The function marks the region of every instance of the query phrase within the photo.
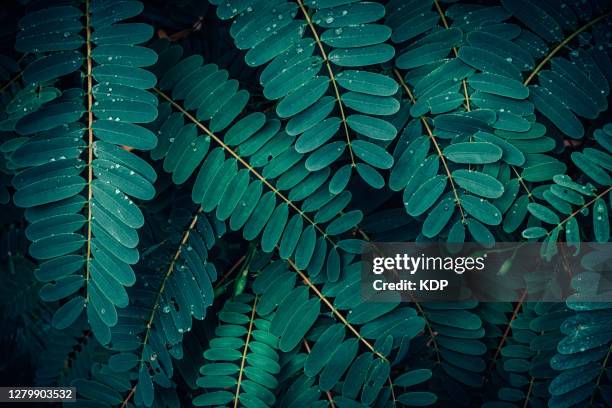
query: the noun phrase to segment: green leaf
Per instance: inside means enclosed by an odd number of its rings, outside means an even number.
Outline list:
[[[443,150],[444,155],[451,161],[456,163],[477,164],[496,163],[502,156],[502,149],[492,143],[480,142],[464,142],[462,143],[455,143],[448,146]]]
[[[461,195],[460,201],[463,208],[467,213],[483,223],[489,225],[499,225],[502,220],[501,211],[496,207],[487,200],[469,195]]]
[[[391,96],[395,95],[399,87],[397,83],[391,78],[385,75],[366,71],[348,70],[344,70],[336,75],[336,80],[340,86],[350,91],[358,92],[371,95],[382,96]]]
[[[341,98],[344,105],[358,112],[369,115],[392,115],[398,112],[400,105],[396,99],[389,97],[370,95],[364,93],[354,92],[345,92]]]
[[[402,374],[396,378],[394,382],[397,386],[404,387],[410,387],[424,382],[428,380],[432,377],[432,372],[428,369],[416,369]]]
[[[397,401],[402,404],[408,406],[428,406],[436,403],[437,399],[436,394],[429,392],[407,392],[398,396]]]
[[[19,120],[16,126],[16,130],[19,134],[26,135],[51,129],[59,126],[65,123],[71,123],[77,121],[82,115],[84,110],[82,105],[74,102],[63,102],[46,105],[41,109]]]
[[[579,168],[589,177],[597,183],[604,186],[612,185],[612,177],[603,169],[588,156],[584,153],[578,152],[574,152],[571,154],[571,158],[575,165]]]
[[[597,242],[608,242],[610,238],[610,225],[607,207],[603,199],[597,199],[593,207],[593,219],[594,235]]]
[[[341,215],[330,223],[328,225],[326,228],[326,233],[332,235],[338,235],[344,232],[346,232],[355,227],[361,221],[363,217],[362,212],[358,210],[354,210]]]
[[[490,73],[482,73],[470,76],[468,80],[469,85],[475,89],[492,94],[517,99],[525,99],[529,94],[529,89],[518,80],[508,78],[501,75]]]
[[[336,324],[330,326],[320,335],[304,363],[304,371],[309,377],[313,377],[319,373],[324,367],[332,356],[336,347],[345,339],[345,330],[343,324]]]
[[[397,134],[397,130],[392,124],[384,120],[363,115],[354,114],[349,116],[346,121],[348,126],[357,133],[372,139],[388,141],[389,140],[393,140]]]
[[[423,235],[429,238],[437,236],[448,223],[454,213],[455,205],[453,197],[448,196],[445,198],[441,199],[438,203],[429,213],[423,224],[422,231]]]
[[[352,48],[378,44],[386,41],[391,35],[391,29],[385,25],[375,24],[362,24],[358,25],[351,25],[343,27],[339,29],[333,29],[327,30],[322,33],[320,38],[322,42],[332,47],[339,48]]]
[[[277,244],[288,220],[288,204],[283,203],[277,207],[272,214],[264,230],[261,242],[262,250],[266,252],[271,252]]]
[[[487,198],[497,198],[501,197],[504,191],[504,187],[498,180],[493,177],[481,172],[461,169],[452,172],[453,179],[457,185],[474,194]]]
[[[61,330],[71,326],[74,321],[80,316],[84,309],[85,303],[85,299],[79,296],[73,298],[69,301],[63,305],[54,313],[53,317],[52,324],[56,329]]]
[[[466,223],[467,223],[468,230],[475,241],[481,244],[486,247],[490,247],[494,245],[495,241],[494,237],[488,229],[475,219],[468,218]]]
[[[526,229],[522,231],[522,236],[527,239],[534,239],[541,238],[547,235],[547,231],[543,228],[539,227],[531,227]]]
[[[347,48],[335,49],[329,53],[329,60],[335,65],[343,67],[359,67],[384,63],[392,59],[395,53],[394,48],[387,44],[378,44],[361,47],[353,48]]]
[[[361,140],[354,140],[352,144],[353,151],[357,157],[361,159],[366,163],[376,168],[387,169],[391,168],[393,164],[393,158],[386,150],[379,146],[372,143]]]
[[[529,213],[538,219],[546,223],[555,225],[560,223],[560,219],[553,211],[542,205],[537,203],[530,203],[526,206]]]
[[[431,207],[438,199],[444,191],[447,183],[447,177],[440,175],[426,181],[417,189],[409,200],[405,203],[406,211],[411,215],[415,217],[421,215]]]

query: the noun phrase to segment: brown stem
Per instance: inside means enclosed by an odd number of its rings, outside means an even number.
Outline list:
[[[93,145],[94,141],[93,128],[93,95],[92,90],[93,86],[92,67],[91,26],[90,0],[86,0],[85,4],[86,32],[86,56],[87,78],[87,121],[88,143],[88,177],[87,181],[88,187],[87,198],[87,240],[85,270],[85,284],[87,289],[90,272],[91,250],[92,230],[92,205],[93,191],[92,187],[93,175]],[[89,299],[89,292],[86,288],[86,303]]]
[[[501,352],[501,350],[506,341],[511,329],[512,322],[516,319],[521,308],[527,295],[527,291],[526,288],[523,292],[514,309],[510,319],[506,326],[505,330],[499,342],[495,352],[488,367],[486,377],[488,377],[496,363],[498,357]]]
[[[306,221],[319,231],[320,234],[333,245],[335,246],[335,242],[329,237],[321,227],[274,186],[239,155],[192,115],[185,109],[165,93],[157,88],[152,89],[176,109],[181,112],[184,116],[209,136],[227,152],[233,157],[277,196],[302,217]]]
[[[587,208],[593,204],[600,198],[612,190],[612,186],[609,186],[602,192],[596,196],[590,201],[583,205],[578,209],[572,213],[558,224],[557,225],[556,227],[551,229],[547,234],[548,237],[554,230],[554,229],[559,228],[570,220],[575,217],[580,213],[581,213],[583,209]]]
[[[462,78],[462,86],[464,94],[465,102],[465,107],[468,112],[472,111],[471,110],[470,101],[467,86],[466,80]],[[437,11],[441,18],[444,27],[447,29],[450,27],[439,2],[439,0],[433,0]],[[458,51],[456,47],[453,47],[452,50],[455,57],[458,57]]]
[[[121,408],[126,408],[128,403],[135,393],[137,387],[135,384],[131,389],[129,393],[123,401],[121,405]]]
[[[329,402],[330,406],[330,407],[335,408],[335,404],[334,403],[333,398],[330,391],[325,391],[325,393]],[[304,339],[303,342],[305,348],[309,354],[311,353],[311,349],[306,339]]]
[[[462,222],[465,222],[465,216],[458,193],[452,175],[448,166],[446,160],[429,124],[424,116],[421,116],[420,118],[435,148],[436,152],[439,157],[451,186],[452,191],[455,198],[455,202],[460,212]],[[393,70],[401,85],[406,92],[412,102],[415,103],[415,99],[414,96],[398,70],[394,68]]]
[[[243,255],[222,277],[213,287],[215,289],[221,286],[224,281],[230,276],[231,276],[234,271],[243,263],[246,258],[247,257]]]
[[[246,357],[248,350],[249,343],[252,335],[254,321],[255,319],[256,307],[258,299],[259,298],[255,297],[253,304],[246,338],[243,350],[239,372],[239,376],[237,382],[235,395],[234,400],[234,408],[237,408],[239,403],[239,397],[240,389],[244,371],[244,367],[246,362]]]
[[[316,42],[327,69],[334,91],[338,105],[341,118],[349,152],[351,161],[351,166],[355,167],[355,161],[352,149],[351,141],[344,108],[338,86],[329,59],[314,25],[311,18],[301,0],[295,0],[303,14]]]
[[[356,337],[362,343],[378,357],[385,361],[388,359],[375,349],[372,344],[365,339],[361,335],[332,304],[320,291],[300,269],[298,269],[294,262],[290,259],[286,260],[303,281],[331,311]]]
[[[544,66],[549,61],[564,47],[573,39],[578,35],[584,31],[598,22],[602,20],[611,16],[612,12],[609,12],[588,22],[582,26],[572,33],[554,48],[550,51],[548,55],[541,61],[524,81],[524,85],[528,85]]]

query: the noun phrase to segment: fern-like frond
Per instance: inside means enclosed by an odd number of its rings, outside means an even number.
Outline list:
[[[560,323],[560,338],[556,346],[556,353],[550,360],[550,366],[558,372],[547,388],[552,396],[548,403],[550,407],[564,407],[577,405],[602,406],[609,405],[611,393],[609,384],[606,380],[612,346],[612,333],[610,326],[611,302],[593,301],[593,288],[599,281],[599,274],[603,270],[609,270],[609,263],[607,259],[606,248],[595,248],[580,261],[585,270],[572,278],[572,286],[576,292],[566,300],[567,306],[573,313]],[[609,293],[610,289],[609,283],[601,282],[600,293]],[[608,265],[601,265],[602,259]]]
[[[160,53],[160,72],[159,96],[168,104],[160,108],[160,119],[156,124],[160,138],[159,146],[152,153],[155,158],[164,158],[164,169],[172,173],[174,183],[182,184],[197,171],[191,197],[206,212],[214,211],[217,218],[223,221],[229,220],[231,230],[241,230],[245,239],[252,240],[260,237],[262,250],[269,252],[278,246],[282,258],[293,260],[300,269],[306,269],[312,275],[318,275],[325,269],[328,280],[337,281],[340,275],[339,256],[345,251],[354,251],[354,240],[338,240],[342,235],[356,226],[361,219],[361,212],[357,210],[343,212],[352,196],[347,192],[334,196],[328,190],[330,171],[328,167],[311,173],[307,168],[305,156],[290,148],[293,138],[280,129],[280,122],[257,112],[242,117],[235,123],[248,99],[247,91],[237,91],[237,81],[227,79],[227,72],[211,64],[202,65],[202,57],[192,56],[179,61],[180,51],[173,46]],[[197,81],[198,85],[192,88],[191,81]]]
[[[87,327],[85,319],[81,317],[74,325],[64,330],[49,329],[43,341],[45,351],[39,354],[36,375],[36,382],[43,386],[69,386],[72,380],[82,378],[89,374],[95,353],[99,353],[103,350],[98,342],[93,337],[92,332]]]
[[[219,313],[219,325],[215,331],[216,337],[211,340],[209,348],[204,352],[206,363],[199,369],[202,376],[197,381],[198,386],[204,389],[204,393],[194,397],[193,404],[197,406],[274,406],[276,400],[274,392],[278,384],[276,377],[280,370],[278,351],[278,338],[271,333],[270,316],[259,314],[257,308],[258,298],[248,294],[242,294],[227,301]]]
[[[607,34],[610,30],[612,11],[607,3],[594,0],[589,2],[591,14],[586,15],[570,6],[560,9],[550,2],[535,2],[523,0],[503,0],[503,6],[530,29],[529,33],[523,34],[523,41],[530,45],[524,48],[533,53],[535,47],[537,54],[545,53],[538,65],[531,70],[523,83],[529,86],[529,99],[538,111],[547,118],[564,134],[575,139],[583,137],[585,128],[578,118],[595,119],[608,108],[607,96],[610,91],[610,82],[612,78],[609,71],[610,54],[607,48],[609,41]],[[566,49],[570,48],[569,58],[558,54]],[[581,39],[576,48],[571,44],[574,39]],[[582,34],[588,30],[592,31],[592,35],[588,37]],[[534,78],[538,78],[538,85],[533,85]],[[547,44],[554,44],[550,49]],[[551,69],[543,69],[549,65]]]
[[[225,224],[210,222],[206,215],[193,209],[193,204],[183,207],[176,203],[164,229],[168,242],[152,249],[139,271],[145,281],[130,290],[131,305],[120,311],[118,324],[111,329],[111,342],[108,347],[116,352],[109,359],[109,368],[117,373],[130,372],[135,380],[135,397],[146,406],[153,406],[157,389],[170,388],[173,384],[174,367],[172,359],[179,359],[183,357],[182,344],[183,336],[192,329],[192,319],[204,320],[208,308],[214,301],[213,282],[217,280],[217,271],[208,254],[217,241],[224,234]]]
[[[583,172],[578,182],[566,175],[558,175],[553,178],[554,183],[541,191],[538,195],[540,202],[528,204],[527,209],[535,221],[522,231],[523,238],[534,239],[541,239],[547,244],[542,247],[542,254],[548,258],[558,254],[557,242],[562,239],[561,232],[565,233],[565,241],[568,246],[574,246],[577,254],[582,241],[608,242],[610,238],[610,222],[609,218],[610,196],[612,189],[612,135],[608,124],[602,129],[597,129],[593,136],[593,147],[585,147],[582,152],[575,151],[571,155],[571,159],[579,170]],[[587,224],[579,220],[588,216],[590,219]],[[590,183],[592,180],[597,186]]]
[[[360,281],[361,263],[355,263],[345,268],[342,281],[336,282],[327,282],[321,289],[291,262],[275,261],[261,269],[253,284],[253,291],[260,296],[259,309],[264,313],[275,312],[270,331],[279,337],[279,349],[286,353],[299,345],[310,330],[320,312],[321,302],[337,323],[328,326],[312,345],[312,354],[306,359],[304,372],[308,378],[315,377],[321,390],[330,391],[335,384],[347,380],[346,376],[358,375],[355,371],[368,370],[375,380],[373,384],[363,379],[346,397],[350,400],[359,397],[364,404],[371,404],[393,387],[390,373],[391,355],[397,353],[424,329],[423,319],[417,316],[414,308],[400,307],[399,302],[378,302],[374,299],[362,299],[360,295]],[[358,352],[361,347],[366,351]]]
[[[366,2],[337,3],[333,2],[296,0],[296,2],[231,2],[211,1],[217,8],[217,15],[223,19],[235,19],[230,32],[238,49],[249,50],[245,56],[246,63],[253,67],[266,66],[260,76],[264,97],[278,102],[275,109],[278,117],[289,120],[286,130],[288,134],[297,137],[295,147],[298,152],[308,154],[306,169],[316,171],[334,165],[334,172],[329,185],[330,192],[336,194],[344,190],[354,170],[372,187],[379,189],[386,185],[380,171],[392,167],[393,159],[386,150],[386,146],[396,137],[397,131],[387,117],[399,111],[399,103],[393,96],[398,88],[393,79],[376,71],[376,67],[392,59],[395,53],[394,48],[385,42],[391,37],[391,30],[379,21],[385,14],[384,6],[376,3]]]
[[[550,159],[528,154],[546,152],[554,148],[543,137],[544,127],[534,122],[532,105],[526,101],[529,91],[521,82],[521,71],[533,66],[532,58],[511,41],[516,27],[505,21],[510,15],[497,6],[452,5],[446,11],[439,2],[390,2],[387,6],[387,23],[393,30],[392,40],[403,45],[405,51],[396,58],[394,71],[408,97],[410,115],[414,117],[404,129],[394,153],[395,164],[388,184],[394,191],[402,191],[407,213],[421,221],[423,235],[428,238],[441,237],[451,241],[466,240],[466,227],[472,239],[487,245],[493,242],[492,230],[504,222],[504,232],[513,232],[522,221],[521,211],[510,210],[513,205],[521,206],[530,199],[531,191],[528,181],[542,181],[551,176],[539,174],[530,177],[528,168]],[[426,16],[422,24],[412,27],[410,23],[415,8]],[[541,138],[536,142],[528,139]]]
[[[88,1],[35,10],[20,20],[16,46],[19,51],[32,54],[35,58],[24,70],[23,79],[27,84],[61,79],[70,84],[70,74],[80,74],[75,87],[63,90],[61,96],[18,120],[15,125],[16,132],[29,138],[11,154],[11,161],[20,171],[13,179],[15,204],[25,208],[29,223],[30,254],[42,262],[36,276],[47,283],[40,292],[43,299],[49,301],[68,299],[55,314],[52,324],[59,329],[70,326],[85,309],[96,338],[103,344],[110,342],[110,329],[118,320],[116,308],[126,307],[129,301],[124,287],[134,285],[135,278],[131,266],[139,260],[137,228],[142,226],[143,216],[132,198],[145,200],[154,197],[155,171],[144,161],[122,146],[144,150],[154,148],[156,136],[138,124],[152,121],[156,116],[157,99],[145,90],[156,84],[155,76],[140,67],[156,62],[156,53],[138,45],[152,36],[152,28],[146,24],[122,22],[139,14],[143,8],[140,2]]]
[[[528,302],[521,305],[519,310],[510,317],[508,332],[504,334],[505,341],[495,352],[499,351],[494,367],[489,367],[492,371],[489,384],[492,388],[483,407],[490,408],[501,406],[515,407],[534,406],[545,406],[550,397],[547,389],[554,372],[549,363],[555,352],[557,342],[561,339],[562,334],[559,330],[559,323],[572,314],[563,304],[547,303],[532,303]]]

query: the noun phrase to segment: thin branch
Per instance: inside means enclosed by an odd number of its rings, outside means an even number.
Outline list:
[[[200,207],[194,216],[183,236],[180,242],[177,250],[173,256],[169,265],[167,272],[166,272],[158,290],[156,296],[150,315],[147,321],[145,334],[143,342],[143,345],[147,344],[153,323],[159,304],[163,292],[164,292],[166,283],[174,270],[174,267],[181,254],[183,246],[187,243],[190,233],[194,229],[198,219],[199,214],[202,212],[202,208]]]
[[[549,61],[562,49],[572,40],[581,33],[595,24],[611,16],[612,16],[612,12],[609,12],[588,22],[582,26],[572,33],[548,53],[548,54],[535,68],[525,80],[523,84],[528,85],[542,69],[548,61]]]
[[[534,377],[530,377],[529,385],[528,388],[522,408],[527,408],[529,405],[529,400],[531,393],[532,392],[535,378]]]
[[[486,373],[485,377],[487,379],[496,363],[497,359],[501,352],[501,350],[505,343],[509,335],[511,328],[512,322],[516,319],[521,308],[527,295],[527,290],[525,289],[522,294],[516,305],[510,318],[507,324],[504,332],[497,346]]]
[[[180,112],[188,119],[192,122],[225,150],[258,179],[276,195],[285,202],[306,221],[319,231],[320,234],[334,246],[337,244],[330,238],[320,226],[282,193],[275,187],[264,177],[239,155],[227,145],[217,136],[180,105],[177,103],[169,96],[157,88],[153,88],[153,90]]]
[[[356,336],[358,340],[362,343],[378,357],[387,362],[387,358],[375,349],[372,344],[365,339],[347,320],[320,291],[300,269],[295,264],[290,258],[286,260],[303,281],[317,296],[343,324]]]
[[[317,44],[327,69],[334,91],[338,104],[341,120],[342,121],[346,139],[351,161],[351,166],[354,167],[356,165],[352,148],[350,136],[344,107],[335,76],[331,67],[330,61],[310,16],[307,11],[301,0],[296,0],[297,3],[303,14]]]
[[[327,398],[330,404],[330,407],[335,408],[335,404],[334,403],[333,398],[330,391],[325,391]],[[309,355],[311,353],[311,349],[306,339],[304,339],[303,342],[304,345]]]
[[[470,101],[467,86],[466,80],[462,78],[462,86],[464,94],[466,111],[470,112],[471,110]],[[433,0],[437,11],[441,18],[444,27],[447,29],[450,27],[439,2],[439,0]],[[452,50],[455,57],[458,57],[458,51],[456,47],[453,47]]]
[[[253,303],[247,334],[244,346],[240,366],[239,372],[234,399],[234,408],[237,408],[239,403],[239,396],[241,384],[245,366],[249,343],[252,335],[254,321],[255,319],[256,307],[258,299],[256,296]]]
[[[93,88],[92,65],[91,28],[91,22],[90,1],[86,0],[85,4],[86,32],[86,55],[87,77],[87,120],[88,142],[88,177],[87,181],[88,187],[87,198],[87,241],[85,271],[85,284],[87,288],[90,272],[92,229],[92,205],[93,191],[92,187],[93,175],[93,145],[94,141],[93,128]],[[87,289],[86,296],[86,303],[89,299],[89,292]]]
[[[419,116],[427,132],[430,139],[431,140],[440,159],[450,184],[453,194],[455,198],[455,202],[460,212],[462,222],[465,222],[465,216],[458,193],[456,186],[455,186],[453,178],[445,158],[429,124],[424,116]],[[398,70],[394,68],[393,70],[401,85],[406,92],[412,102],[415,103],[415,99],[414,96]]]
[[[131,389],[129,393],[123,401],[121,405],[121,408],[126,408],[128,403],[135,393],[137,387],[135,384]]]
[[[593,406],[594,401],[596,393],[599,388],[603,375],[606,370],[607,365],[610,355],[612,351],[612,344],[609,345],[608,351],[602,363],[602,365],[598,376],[596,382],[593,392],[590,399],[590,406]]]
[[[527,194],[529,200],[533,200],[533,195],[531,191],[525,183],[523,178],[516,169],[515,165],[510,165],[510,167],[516,175],[519,182]]]
[[[222,278],[218,281],[217,281],[213,287],[215,289],[216,289],[221,286],[222,286],[223,282],[230,276],[231,276],[234,271],[239,268],[241,264],[245,261],[246,257],[244,254],[228,271],[228,272],[223,274]]]
[[[20,71],[12,78],[5,84],[1,87],[0,88],[0,93],[4,92],[9,86],[15,82],[20,78],[21,78],[23,71]]]
[[[549,236],[555,229],[559,228],[573,218],[574,218],[579,214],[586,208],[587,208],[593,204],[599,199],[612,190],[612,186],[609,186],[602,192],[596,196],[590,201],[586,203],[572,213],[563,220],[548,232],[546,236]]]
[[[389,388],[390,386],[390,391],[393,403],[393,406],[396,406],[397,403],[396,398],[394,387],[394,385],[392,381],[390,375],[388,378]]]

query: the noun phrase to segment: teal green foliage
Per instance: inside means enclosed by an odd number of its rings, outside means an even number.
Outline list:
[[[612,9],[608,1],[501,0],[497,2],[424,0],[222,0],[196,1],[70,0],[19,2],[6,10],[12,21],[0,35],[0,327],[2,381],[14,385],[12,374],[20,366],[19,385],[76,386],[80,406],[161,407],[197,406],[310,407],[482,406],[486,408],[600,406],[612,405],[609,356],[612,345],[610,303],[584,301],[594,291],[593,271],[601,266],[597,251],[587,254],[579,271],[571,271],[573,294],[563,303],[404,302],[361,295],[361,247],[368,242],[476,242],[487,248],[497,242],[543,241],[541,260],[578,255],[590,242],[609,243],[612,202],[612,125],[608,111],[612,73],[610,32]]]
[[[48,282],[40,291],[44,301],[56,301],[69,298],[54,314],[53,325],[60,329],[70,326],[85,309],[96,338],[102,343],[110,342],[110,328],[117,323],[117,309],[129,304],[125,288],[134,284],[135,277],[131,267],[139,259],[137,228],[143,225],[143,215],[131,198],[145,200],[153,197],[156,174],[150,165],[120,145],[146,150],[155,147],[156,137],[136,124],[149,122],[157,116],[155,97],[145,90],[155,84],[155,76],[140,67],[152,64],[157,59],[154,53],[137,45],[151,39],[153,29],[145,24],[120,22],[141,13],[142,5],[137,2],[122,3],[117,10],[112,3],[94,2],[81,9],[79,4],[42,9],[27,15],[20,20],[15,46],[19,52],[32,54],[34,58],[22,72],[25,84],[53,81],[78,73],[85,89],[71,88],[31,112],[7,112],[14,121],[14,132],[27,138],[10,154],[12,168],[20,169],[11,182],[16,190],[12,202],[26,209],[26,217],[30,223],[26,234],[31,241],[30,255],[41,262],[36,274],[41,281]],[[64,32],[52,28],[61,23]]]

